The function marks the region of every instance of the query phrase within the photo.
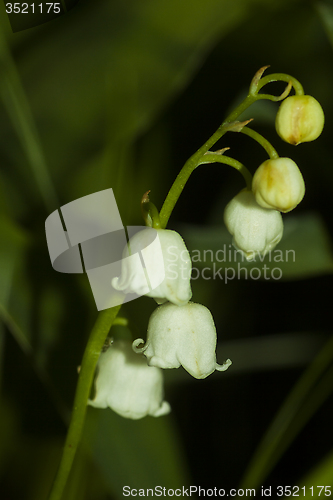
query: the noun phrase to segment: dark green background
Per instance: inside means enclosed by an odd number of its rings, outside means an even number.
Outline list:
[[[113,187],[124,225],[141,225],[140,198],[150,188],[152,201],[160,208],[170,186],[183,163],[212,134],[226,115],[246,94],[251,78],[260,67],[271,64],[269,71],[290,73],[302,82],[306,92],[319,100],[327,116],[324,132],[316,142],[293,147],[282,142],[274,131],[275,103],[260,103],[251,108],[252,126],[271,140],[281,156],[293,157],[303,173],[308,192],[298,209],[284,216],[286,235],[278,248],[295,249],[297,262],[283,265],[283,281],[238,280],[231,282],[196,280],[193,284],[193,299],[209,307],[216,321],[219,342],[218,361],[230,356],[234,363],[228,372],[215,374],[203,381],[194,380],[180,368],[166,373],[166,399],[173,406],[171,416],[155,419],[149,417],[137,422],[122,419],[109,410],[89,410],[84,438],[65,499],[97,499],[122,498],[122,486],[175,488],[185,484],[230,488],[238,488],[258,444],[292,388],[306,369],[311,371],[303,392],[294,392],[274,432],[278,445],[272,455],[270,471],[262,471],[262,485],[332,485],[332,378],[330,357],[323,375],[321,362],[311,369],[314,356],[332,335],[332,168],[333,8],[331,2],[264,0],[158,0],[96,1],[81,0],[73,10],[49,23],[13,34],[3,4],[0,10],[0,271],[1,359],[0,450],[1,498],[40,500],[46,499],[59,461],[84,346],[97,314],[86,277],[56,273],[51,267],[45,239],[44,220],[54,209],[79,197]],[[190,249],[218,248],[232,242],[222,223],[225,204],[244,186],[242,178],[230,166],[206,165],[194,172],[173,213],[168,227],[180,231]],[[266,157],[264,151],[247,137],[229,133],[218,146],[230,146],[230,155],[245,163],[252,173]],[[144,297],[122,308],[135,336],[144,336],[149,315],[155,308],[153,300]],[[271,87],[272,92],[282,93],[283,84]]]

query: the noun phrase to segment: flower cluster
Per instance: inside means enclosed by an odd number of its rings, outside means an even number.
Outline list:
[[[204,379],[216,370],[224,371],[232,364],[229,359],[220,366],[216,360],[216,352],[217,335],[213,318],[209,310],[202,305],[190,302],[192,294],[190,285],[191,261],[188,251],[180,235],[174,231],[159,229],[157,233],[162,251],[164,269],[160,269],[160,258],[155,252],[145,253],[145,265],[163,278],[157,288],[146,294],[161,304],[154,312],[149,320],[147,342],[143,348],[137,346],[145,341],[141,339],[134,340],[133,347],[123,341],[114,342],[106,352],[101,354],[98,364],[98,373],[95,383],[95,398],[89,401],[90,405],[99,408],[109,407],[124,417],[136,419],[149,415],[160,416],[167,414],[171,410],[167,402],[163,401],[162,378],[162,369],[177,368],[182,366],[195,378]],[[112,286],[126,293],[142,294],[144,284],[139,277],[143,275],[129,259],[124,258],[122,262],[121,276],[113,279]],[[129,247],[132,253],[146,247],[147,232],[143,229],[130,240]],[[128,249],[124,250],[124,257],[128,254]],[[174,255],[178,255],[179,259],[174,260]]]
[[[233,245],[245,254],[246,259],[251,260],[258,254],[263,256],[275,247],[281,239],[283,234],[283,221],[280,213],[286,213],[294,209],[303,199],[305,192],[305,185],[303,177],[296,163],[289,158],[274,157],[263,162],[255,172],[252,182],[252,189],[243,190],[231,200],[225,209],[224,218],[227,229],[233,236]],[[319,103],[311,96],[295,96],[289,97],[282,102],[276,117],[276,129],[281,138],[294,145],[316,139],[321,133],[324,123],[324,114]]]
[[[161,228],[160,215],[151,203],[146,192],[143,199],[149,216],[146,220],[155,228],[159,252],[150,244],[151,228],[142,230],[131,238],[123,254],[120,276],[112,279],[113,288],[126,294],[146,295],[155,299],[159,305],[150,317],[146,342],[140,337],[133,342],[115,341],[111,347],[100,356],[95,387],[96,395],[88,404],[100,408],[110,407],[122,416],[137,419],[147,415],[158,416],[167,414],[170,410],[169,404],[163,400],[163,387],[162,370],[182,367],[196,379],[204,379],[215,371],[225,371],[232,364],[228,358],[221,366],[216,361],[217,334],[213,318],[209,310],[203,305],[191,302],[191,258],[183,240],[177,232]],[[305,185],[302,174],[294,161],[289,158],[280,157],[264,138],[255,132],[247,129],[247,133],[261,143],[269,153],[270,158],[262,163],[253,176],[235,160],[222,155],[228,148],[215,152],[207,151],[206,144],[190,159],[194,169],[200,164],[215,161],[223,162],[247,172],[244,176],[248,186],[237,194],[226,206],[224,216],[226,227],[232,235],[234,245],[243,252],[248,260],[266,254],[278,244],[283,235],[283,221],[281,213],[286,213],[294,209],[303,199],[305,192]],[[285,99],[280,106],[276,119],[276,129],[280,137],[287,142],[294,145],[316,139],[323,129],[324,115],[319,103],[312,96],[296,95]],[[220,136],[230,129],[235,132],[244,131],[248,122],[224,122],[219,129]],[[254,79],[250,89],[253,96],[258,96],[256,89],[264,67]],[[140,254],[145,264],[144,270],[140,259],[131,259],[132,254]],[[174,200],[180,195],[177,190],[169,196]],[[185,186],[180,176],[181,189]]]

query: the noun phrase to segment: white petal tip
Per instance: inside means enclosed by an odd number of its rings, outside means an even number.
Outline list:
[[[141,344],[144,344],[144,340],[140,338],[134,340],[132,344],[132,348],[135,353],[140,353],[144,352],[147,348],[148,346],[147,344],[142,347],[137,347]]]
[[[226,371],[232,363],[233,362],[229,359],[227,359],[222,365],[216,364],[216,370],[219,371]]]
[[[164,401],[161,406],[161,407],[157,409],[154,413],[150,414],[154,417],[158,417],[166,415],[170,413],[171,412],[171,408],[169,403],[165,401]]]
[[[120,289],[118,285],[119,279],[119,277],[115,277],[111,280],[111,284],[114,289],[118,291],[120,291]]]

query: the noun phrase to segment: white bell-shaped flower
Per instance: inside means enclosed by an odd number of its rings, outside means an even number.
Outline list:
[[[285,213],[291,211],[300,203],[304,196],[305,192],[305,185],[303,177],[296,163],[289,158],[276,158],[264,161],[255,172],[252,184],[252,189],[256,200],[259,205],[265,208],[274,209]]]
[[[95,396],[93,400],[89,400],[88,404],[97,408],[105,408],[109,407],[124,418],[139,419],[148,415],[156,417],[170,413],[170,405],[165,401],[163,401],[163,372],[158,368],[148,366],[144,356],[135,354],[129,341],[120,340],[114,342],[105,352],[101,353],[97,366],[98,371],[95,382]]]
[[[135,293],[139,295],[146,295],[154,298],[159,304],[169,301],[179,306],[186,304],[190,299],[192,295],[190,282],[192,266],[190,255],[181,236],[176,232],[171,230],[161,229],[155,230],[160,243],[161,252],[156,252],[156,246],[149,244],[151,240],[151,229],[147,228],[137,233],[130,239],[129,244],[125,249],[123,256],[121,272],[121,276],[112,280],[112,286],[117,290],[127,293]],[[147,273],[143,274],[140,260],[128,259],[127,257],[136,253],[141,253],[146,267],[145,272]],[[151,286],[147,289],[147,275]]]
[[[232,364],[229,359],[222,365],[218,365],[216,361],[216,345],[217,339],[216,330],[213,318],[209,310],[202,305],[190,302],[184,306],[180,307],[167,303],[157,308],[150,318],[148,328],[147,341],[144,347],[137,347],[145,341],[138,339],[133,342],[133,349],[137,352],[143,352],[147,359],[149,366],[157,367],[166,369],[177,368],[181,365],[194,377],[201,380],[216,370],[224,371]]]
[[[283,234],[283,220],[280,212],[276,210],[268,209],[261,207],[256,201],[254,195],[250,190],[244,189],[233,198],[225,208],[224,219],[227,229],[233,236],[233,243],[235,247],[243,252],[247,260],[250,260],[259,254],[263,256],[275,247],[281,239]]]

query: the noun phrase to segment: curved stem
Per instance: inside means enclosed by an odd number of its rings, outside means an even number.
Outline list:
[[[264,77],[259,80],[257,87],[257,93],[264,86],[268,84],[269,83],[276,81],[283,81],[287,83],[291,82],[291,84],[295,91],[296,95],[304,95],[304,90],[301,84],[298,80],[291,76],[287,74],[279,73],[274,73],[276,74],[271,74]]]
[[[241,127],[234,127],[233,122],[252,104],[257,100],[256,96],[248,95],[242,102],[225,120],[203,146],[196,151],[186,162],[172,185],[161,209],[160,214],[160,218],[161,228],[165,229],[173,209],[191,174],[200,163],[203,156],[226,132],[234,130],[239,131]]]
[[[273,101],[280,101],[289,95],[291,88],[294,87],[296,95],[303,95],[304,91],[300,82],[290,75],[279,73],[268,75],[262,78],[262,75],[268,65],[257,72],[251,83],[248,95],[227,117],[217,130],[197,152],[189,158],[175,180],[165,200],[160,213],[160,218],[161,228],[165,229],[173,209],[192,172],[201,162],[202,156],[228,131],[241,131],[241,129],[233,128],[232,123],[251,105],[257,100],[266,99]],[[267,94],[259,94],[259,90],[265,85],[274,81],[283,81],[288,83],[288,85],[282,94],[278,96]],[[271,152],[274,156],[274,152],[270,149]],[[221,159],[216,161],[224,162]]]
[[[160,214],[160,218],[161,228],[165,229],[173,209],[184,187],[191,174],[198,164],[193,161],[193,165],[190,161],[191,157],[185,164],[181,171],[177,176],[173,184],[170,189],[161,209]]]
[[[223,123],[224,124],[230,123],[234,121],[251,105],[259,98],[255,95],[248,94],[246,98],[228,115],[226,119]]]
[[[94,375],[96,365],[107,335],[120,309],[121,305],[119,305],[100,312],[91,333],[84,353],[77,386],[73,407],[72,416],[67,435],[60,464],[49,498],[49,500],[60,500],[64,491],[81,437],[83,429],[87,407],[87,402],[89,397]]]
[[[216,153],[212,153],[208,152],[204,156],[200,164],[215,163],[215,162],[222,163],[229,165],[238,170],[242,175],[246,183],[248,189],[251,190],[252,188],[252,176],[248,169],[241,163],[233,158]]]
[[[243,128],[240,132],[246,135],[247,135],[259,143],[265,150],[271,159],[275,159],[279,157],[278,153],[268,140],[264,138],[261,134],[252,129],[247,127],[243,127]]]

